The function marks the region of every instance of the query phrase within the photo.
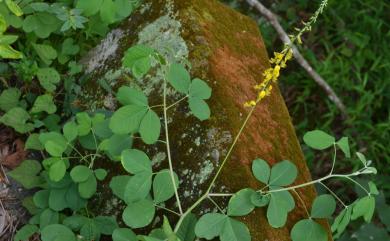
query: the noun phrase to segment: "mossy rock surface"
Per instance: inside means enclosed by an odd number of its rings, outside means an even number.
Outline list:
[[[184,103],[170,113],[170,136],[174,166],[181,180],[179,192],[186,208],[190,205],[204,192],[217,168],[225,156],[248,111],[242,104],[256,96],[253,86],[262,80],[262,71],[269,67],[267,53],[256,23],[247,17],[240,14],[214,0],[154,0],[144,2],[136,12],[117,29],[113,30],[107,37],[84,61],[87,71],[92,77],[80,98],[81,102],[91,110],[103,107],[110,109],[118,108],[113,98],[116,89],[121,85],[125,84],[142,88],[149,97],[151,104],[162,104],[162,73],[156,70],[141,80],[130,78],[126,70],[120,68],[124,51],[134,44],[145,44],[155,48],[168,59],[184,63],[188,58],[192,76],[206,80],[213,90],[212,98],[208,101],[213,115],[210,120],[201,122],[187,114],[188,110]],[[216,186],[214,192],[234,192],[245,187],[259,188],[259,184],[251,175],[251,162],[258,157],[266,160],[272,165],[279,161],[289,159],[297,165],[300,174],[295,184],[310,181],[311,177],[294,130],[287,108],[277,86],[274,87],[272,94],[261,103],[250,120]],[[287,223],[284,228],[274,229],[268,225],[264,209],[258,209],[250,215],[242,219],[248,226],[254,240],[263,240],[274,241],[289,240],[289,232],[295,223],[306,216],[304,209],[300,201],[295,197],[297,208],[289,214]],[[167,165],[165,146],[161,144],[145,147],[141,141],[136,142],[136,147],[145,150],[154,161],[156,166],[163,167]],[[316,194],[313,186],[298,190],[306,206],[310,207],[312,201]],[[204,206],[197,210],[198,214],[214,210],[213,206],[206,202]],[[169,98],[172,103],[180,97],[171,92]],[[120,167],[108,164],[114,172],[120,172]],[[323,223],[329,231],[328,223]],[[219,200],[222,204],[227,200]]]

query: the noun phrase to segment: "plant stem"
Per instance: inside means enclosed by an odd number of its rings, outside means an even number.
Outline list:
[[[330,192],[344,207],[347,207],[347,205],[345,205],[345,203],[341,200],[337,194],[332,191],[329,187],[322,182],[319,182],[319,184],[320,184]]]
[[[169,136],[168,123],[167,104],[167,82],[165,78],[164,79],[164,86],[163,101],[164,109],[163,107],[164,113],[164,124],[165,128],[166,146],[168,159],[170,172],[171,180],[175,191],[175,195],[179,210],[181,216],[182,214],[183,216],[183,211],[181,205],[180,198],[178,192],[174,174],[172,162],[170,148]]]
[[[235,194],[231,193],[209,193],[208,196],[211,197],[227,197],[232,196]]]
[[[186,99],[187,97],[188,99],[188,95],[185,96],[179,100],[174,103],[170,105],[166,108],[167,110],[173,107],[178,104],[182,101]]]
[[[308,211],[307,207],[306,207],[305,203],[302,198],[299,194],[295,189],[292,190],[294,193],[298,198],[303,206],[308,217],[309,219],[311,215],[310,214]]]
[[[334,150],[334,154],[333,158],[332,167],[330,172],[330,176],[332,174],[335,166],[336,158],[337,154],[336,143],[333,144]]]
[[[180,214],[175,211],[165,207],[155,204],[155,207],[165,210],[174,214],[178,216],[181,216],[181,214]]]
[[[222,211],[222,208],[215,202],[216,201],[211,198],[213,197],[208,196],[208,198],[217,208],[221,213],[225,213],[223,209]]]

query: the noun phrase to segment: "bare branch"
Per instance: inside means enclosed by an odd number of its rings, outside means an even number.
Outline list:
[[[256,9],[272,26],[277,32],[279,37],[285,44],[289,44],[292,48],[294,57],[300,65],[327,94],[329,99],[338,107],[342,114],[343,118],[349,118],[347,113],[346,108],[341,99],[337,96],[335,92],[325,80],[314,70],[302,55],[299,51],[295,45],[293,45],[288,35],[277,20],[277,16],[268,9],[261,3],[257,0],[245,0],[248,4]]]

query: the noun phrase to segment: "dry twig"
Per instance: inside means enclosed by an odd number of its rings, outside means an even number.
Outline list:
[[[302,55],[299,51],[296,46],[292,44],[290,39],[288,35],[282,27],[277,19],[277,16],[268,9],[261,3],[257,0],[245,0],[248,4],[256,9],[272,26],[275,29],[283,43],[288,44],[292,47],[294,57],[300,65],[327,94],[329,99],[334,102],[337,107],[341,112],[344,119],[348,118],[347,110],[341,99],[337,96],[335,92],[329,85],[310,65]]]

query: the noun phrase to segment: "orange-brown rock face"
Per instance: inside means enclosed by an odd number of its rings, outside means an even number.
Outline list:
[[[179,191],[185,209],[190,206],[204,191],[227,152],[248,111],[242,104],[256,96],[253,86],[262,79],[262,71],[268,67],[268,59],[265,47],[255,22],[213,0],[154,0],[145,2],[135,14],[119,28],[110,33],[89,57],[85,64],[94,82],[90,83],[83,96],[84,103],[92,109],[104,106],[113,110],[116,106],[109,89],[114,91],[120,85],[124,84],[141,86],[149,97],[151,104],[161,104],[161,94],[162,73],[156,70],[141,80],[129,79],[126,70],[121,69],[120,62],[125,50],[135,44],[146,44],[156,49],[169,60],[185,63],[186,59],[190,61],[192,77],[198,77],[206,80],[213,90],[213,96],[209,102],[212,113],[212,119],[202,122],[185,113],[189,111],[184,103],[170,113],[170,136],[175,169],[182,180]],[[251,175],[251,161],[259,157],[268,161],[271,165],[279,161],[287,159],[295,163],[300,173],[295,184],[311,180],[310,174],[306,164],[287,109],[278,89],[275,85],[272,94],[259,105],[234,150],[213,191],[217,192],[224,191],[234,192],[245,187],[259,187],[259,183]],[[306,214],[299,200],[295,196],[297,208],[289,214],[288,222],[284,228],[274,229],[269,226],[266,219],[264,209],[258,209],[242,220],[248,225],[254,240],[282,241],[289,240],[289,231],[298,220],[304,218]],[[139,143],[138,147],[144,149],[155,162],[155,167],[163,167],[167,165],[166,153],[162,144],[146,147]],[[316,195],[314,188],[308,187],[298,191],[308,207]],[[207,204],[196,212],[203,213],[211,209],[212,205]],[[173,94],[169,97],[172,102],[179,97]]]

